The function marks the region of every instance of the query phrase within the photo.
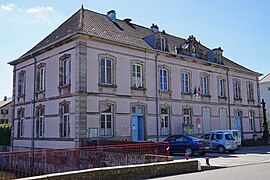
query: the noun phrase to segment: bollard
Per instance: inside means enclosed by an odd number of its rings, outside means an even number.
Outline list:
[[[185,159],[188,160],[188,153],[185,153]]]
[[[209,159],[209,157],[205,157],[205,163],[209,166],[210,166]]]

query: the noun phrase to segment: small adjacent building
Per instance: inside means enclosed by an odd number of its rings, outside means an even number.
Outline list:
[[[0,124],[11,124],[12,122],[12,97],[7,98],[6,95],[2,101],[0,101]]]
[[[270,73],[269,73],[260,80],[260,90],[261,98],[264,99],[264,100],[266,104],[265,106],[266,110],[266,117],[268,122],[268,126],[270,130]]]
[[[13,131],[13,149],[36,148],[68,148],[84,146],[87,141],[102,139],[142,141],[160,141],[172,134],[198,134],[207,133],[215,129],[239,129],[243,139],[252,139],[254,134],[261,135],[259,85],[259,73],[250,70],[223,56],[223,50],[219,47],[211,49],[203,45],[192,35],[185,39],[168,34],[165,30],[160,30],[156,24],[152,24],[150,28],[135,24],[129,18],[122,20],[116,19],[116,13],[113,9],[105,15],[88,10],[82,7],[55,30],[34,47],[17,59],[8,63],[13,66],[13,100],[14,104]]]

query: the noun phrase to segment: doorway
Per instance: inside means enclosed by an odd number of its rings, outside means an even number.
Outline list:
[[[144,107],[142,106],[132,106],[132,141],[144,141],[145,139],[145,131],[144,126],[145,128],[145,122]]]

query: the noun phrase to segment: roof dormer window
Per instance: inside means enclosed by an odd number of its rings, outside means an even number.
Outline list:
[[[166,47],[166,42],[164,38],[161,38],[160,41],[160,50],[165,51]]]

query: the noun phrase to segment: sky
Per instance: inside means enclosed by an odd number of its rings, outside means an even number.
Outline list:
[[[12,66],[8,65],[7,63],[18,58],[38,43],[78,10],[83,5],[87,9],[104,14],[111,10],[115,10],[117,19],[131,18],[133,23],[148,27],[153,23],[157,24],[160,31],[164,30],[170,34],[187,39],[189,35],[194,35],[198,41],[209,48],[214,48],[221,47],[223,50],[223,55],[233,61],[256,72],[266,75],[270,72],[270,64],[267,59],[270,52],[269,44],[270,40],[270,0],[226,0],[222,1],[212,0],[168,0],[170,1],[149,0],[81,0],[0,0],[0,101],[5,96],[12,97]]]

